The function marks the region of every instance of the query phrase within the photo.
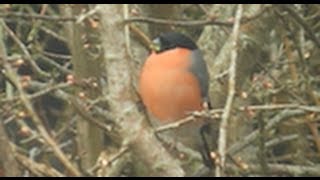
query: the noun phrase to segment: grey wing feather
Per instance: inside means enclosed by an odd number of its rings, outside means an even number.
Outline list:
[[[205,99],[203,100],[208,101],[208,92],[209,80],[209,76],[207,68],[206,63],[203,58],[201,51],[197,49],[198,50],[193,50],[191,57],[191,65],[190,70],[198,79],[200,84],[201,90],[201,96]]]

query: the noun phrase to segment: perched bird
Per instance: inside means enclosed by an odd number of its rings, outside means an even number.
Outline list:
[[[168,32],[160,35],[153,40],[154,45],[153,50],[145,62],[142,68],[139,81],[139,92],[142,99],[143,103],[148,111],[154,118],[157,125],[161,125],[179,120],[194,111],[203,109],[203,104],[208,101],[208,87],[209,77],[207,67],[201,52],[193,41],[187,36],[177,32]],[[203,127],[203,121],[196,121],[179,128],[178,127],[174,134],[174,138],[182,142],[182,143],[202,152],[203,157],[208,159],[208,152],[204,150],[202,139],[200,135],[200,132]],[[205,151],[207,154],[203,154]]]

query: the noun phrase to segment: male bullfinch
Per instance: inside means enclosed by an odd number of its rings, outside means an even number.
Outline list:
[[[208,101],[208,87],[209,77],[207,67],[201,52],[193,41],[188,37],[180,33],[174,32],[170,32],[159,35],[156,39],[153,40],[154,45],[154,49],[145,62],[141,71],[139,82],[139,92],[143,102],[148,111],[156,120],[158,124],[163,124],[173,122],[187,116],[190,112],[203,109],[203,104]],[[203,125],[202,121],[197,121],[178,128],[175,133],[176,139],[189,146],[197,150],[204,151],[200,148],[204,148],[200,136],[200,129]]]
[[[175,32],[162,34],[153,41],[155,46],[156,51],[151,53],[144,65],[141,72],[139,88],[143,103],[152,114],[162,122],[171,122],[183,118],[189,113],[196,110],[201,110],[203,104],[208,98],[208,83],[209,77],[205,61],[203,59],[200,51],[194,42],[185,35]]]

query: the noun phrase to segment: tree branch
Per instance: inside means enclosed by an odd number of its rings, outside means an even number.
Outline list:
[[[219,130],[218,148],[218,152],[220,157],[220,164],[216,169],[216,176],[218,177],[223,176],[224,172],[223,174],[224,169],[226,156],[227,136],[227,131],[228,121],[230,114],[235,93],[236,67],[237,54],[238,46],[238,38],[239,34],[240,22],[242,14],[243,9],[242,5],[238,5],[235,20],[232,36],[232,40],[233,48],[232,48],[230,64],[229,69],[228,94],[227,100],[225,105]]]
[[[123,141],[123,145],[128,146],[136,157],[143,162],[148,169],[148,175],[159,176],[184,176],[185,174],[178,161],[172,158],[171,156],[157,139],[152,130],[148,125],[144,115],[139,112],[135,102],[133,99],[134,95],[132,85],[132,76],[130,68],[132,66],[127,62],[132,63],[129,59],[130,57],[125,49],[126,45],[125,38],[124,39],[125,33],[122,26],[120,26],[123,18],[123,10],[122,6],[114,5],[99,5],[101,10],[101,32],[102,44],[104,51],[105,64],[108,86],[104,87],[103,91],[108,97],[110,108],[110,110],[116,117],[115,121],[120,127],[119,133],[122,137]]]
[[[291,117],[298,116],[300,116],[306,113],[306,111],[298,109],[293,110],[289,110],[287,109],[285,110],[284,110],[278,114],[273,118],[269,120],[265,126],[265,131],[266,131],[270,130],[276,126],[281,122]],[[242,150],[248,145],[258,138],[259,134],[259,130],[255,130],[255,131],[251,133],[245,137],[240,141],[234,144],[230,147],[227,149],[228,154],[234,155],[235,154]]]
[[[276,5],[288,12],[294,19],[294,20],[304,28],[310,37],[315,43],[318,47],[319,49],[320,47],[320,41],[317,37],[315,33],[305,20],[292,8],[292,5]]]
[[[0,15],[0,17],[5,18],[20,18],[30,20],[30,19],[34,19],[50,21],[76,21],[76,18],[74,17],[65,17],[53,16],[37,14],[31,14],[16,12],[1,12]]]
[[[11,67],[6,60],[5,58],[4,60],[4,66],[6,71],[6,75],[16,87],[19,93],[20,100],[21,100],[28,113],[32,119],[41,136],[42,136],[48,145],[52,148],[54,153],[63,164],[65,165],[66,169],[68,169],[72,175],[78,176],[82,175],[80,173],[73,165],[61,150],[55,141],[51,137],[48,133],[46,129],[43,125],[41,120],[34,110],[32,104],[23,89],[23,88],[18,79],[18,76]]]
[[[26,57],[26,59],[31,66],[34,71],[41,76],[48,77],[50,77],[50,75],[42,70],[41,69],[35,62],[32,58],[32,57],[27,48],[15,34],[6,24],[5,22],[1,21],[1,24],[6,32],[7,32],[12,39],[17,43],[19,47],[25,55]]]
[[[34,174],[38,176],[42,176],[57,177],[63,177],[65,176],[53,168],[44,164],[38,163],[31,160],[27,157],[16,152],[15,155],[16,158],[19,162],[21,164],[27,169],[31,171]]]

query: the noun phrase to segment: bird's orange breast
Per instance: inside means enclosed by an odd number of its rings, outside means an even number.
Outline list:
[[[154,53],[151,54],[146,61],[142,69],[140,76],[139,89],[142,100],[148,111],[152,113],[157,118],[163,122],[170,122],[186,116],[188,112],[201,109],[202,99],[198,79],[190,72],[191,58],[190,60],[191,51],[181,48],[176,48],[158,54]]]

